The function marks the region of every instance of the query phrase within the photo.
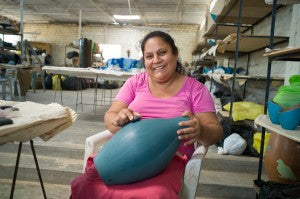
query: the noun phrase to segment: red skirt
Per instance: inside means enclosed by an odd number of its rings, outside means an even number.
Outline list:
[[[158,175],[143,181],[124,185],[120,185],[106,186],[98,174],[93,161],[93,157],[89,157],[87,161],[87,165],[84,174],[74,179],[71,183],[71,199],[175,199],[179,198],[178,194],[181,188],[181,184],[182,178],[184,172],[185,166],[188,160],[186,157],[174,156],[174,157],[169,164],[165,170],[164,170]]]

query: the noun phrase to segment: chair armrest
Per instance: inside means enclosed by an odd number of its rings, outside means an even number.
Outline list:
[[[113,135],[110,131],[106,130],[91,136],[87,138],[86,137],[85,146],[85,150],[83,166],[83,173],[84,173],[86,165],[87,160],[90,155],[95,154],[99,151],[99,147],[100,149]]]
[[[182,188],[180,194],[180,198],[183,199],[194,199],[196,195],[197,188],[200,176],[200,174],[202,162],[208,150],[208,147],[203,146],[199,146],[195,151],[192,157],[188,162],[185,168],[185,170],[182,184]]]

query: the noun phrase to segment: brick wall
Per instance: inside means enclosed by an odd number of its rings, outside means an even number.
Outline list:
[[[121,57],[127,57],[126,51],[128,48],[131,52],[130,58],[139,59],[141,55],[139,44],[139,42],[143,37],[147,33],[154,30],[161,29],[169,33],[174,39],[176,44],[179,49],[181,61],[190,63],[192,59],[191,53],[196,44],[198,27],[194,26],[171,26],[166,28],[158,27],[154,28],[144,27],[120,27],[108,26],[92,25],[82,26],[82,36],[92,40],[95,42],[103,44],[117,44],[121,45]],[[72,24],[24,24],[24,32],[28,32],[24,36],[24,38],[30,41],[36,41],[50,43],[52,46],[53,65],[64,65],[65,61],[65,46],[78,38],[78,25]]]

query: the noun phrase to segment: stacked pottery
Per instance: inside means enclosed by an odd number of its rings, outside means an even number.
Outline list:
[[[295,130],[300,123],[300,104],[295,105],[291,107],[287,108],[282,107],[281,105],[271,100],[270,100],[268,104],[268,114],[270,119],[273,124],[280,124],[283,129],[290,130]]]
[[[267,175],[269,180],[277,182],[285,183],[289,183],[300,182],[300,143],[281,135],[277,133],[271,133],[264,158],[264,164]],[[286,133],[292,133],[300,124],[300,75],[292,75],[289,80],[290,86],[281,86],[276,94],[273,99],[268,102],[268,114],[270,119],[273,124],[280,125],[283,129],[287,130]]]
[[[264,165],[267,176],[269,180],[282,183],[293,183],[300,182],[300,144],[288,138],[276,133],[271,133],[271,134],[264,158]]]
[[[276,133],[271,133],[271,134],[264,158],[264,166],[269,180],[277,182],[286,183],[300,182],[300,144],[286,137]],[[268,104],[268,114],[271,121],[274,124],[280,125],[283,129],[290,130],[295,130],[300,123],[300,104],[298,104],[288,108],[285,108],[271,99]]]

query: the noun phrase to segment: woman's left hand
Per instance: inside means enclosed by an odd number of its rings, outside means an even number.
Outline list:
[[[189,117],[189,120],[185,121],[179,122],[179,126],[185,126],[186,128],[181,129],[177,131],[178,137],[178,139],[183,140],[188,140],[184,143],[185,147],[186,145],[190,145],[199,140],[202,130],[201,125],[197,118],[196,118],[194,114],[189,111],[186,111],[181,115]]]

